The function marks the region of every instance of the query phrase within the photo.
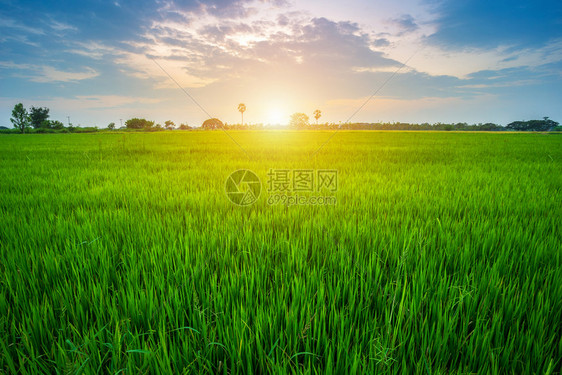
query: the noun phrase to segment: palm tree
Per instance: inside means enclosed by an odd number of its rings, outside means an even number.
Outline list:
[[[246,110],[246,105],[244,103],[240,103],[238,106],[238,111],[241,112],[242,118],[242,126],[244,125],[243,116],[243,114]]]
[[[318,121],[321,116],[321,111],[317,109],[317,110],[314,111],[314,118],[316,119],[317,123],[318,126]]]

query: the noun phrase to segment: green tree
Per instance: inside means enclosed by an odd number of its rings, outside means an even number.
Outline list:
[[[244,103],[240,103],[238,106],[238,111],[241,112],[242,120],[242,127],[244,124],[243,115],[246,110],[246,105]]]
[[[128,129],[144,129],[148,130],[152,128],[154,125],[154,121],[150,121],[145,119],[137,118],[133,118],[126,121],[125,124]]]
[[[53,129],[60,130],[64,128],[64,124],[62,122],[55,120],[50,122],[50,127]]]
[[[44,122],[48,120],[49,116],[49,109],[45,107],[34,107],[32,106],[29,113],[30,121],[32,126],[37,129],[43,127]]]
[[[202,128],[206,130],[212,130],[217,129],[224,128],[224,124],[219,119],[215,118],[211,118],[204,121],[202,125]]]
[[[513,122],[507,125],[506,124],[506,129],[514,130],[519,131],[549,131],[556,128],[560,124],[552,120],[547,117],[544,117],[543,120],[518,121]]]
[[[24,107],[22,103],[17,103],[12,111],[12,116],[10,120],[15,128],[20,130],[21,134],[25,132],[25,129],[29,127],[29,118],[27,110]]]
[[[110,130],[114,130],[116,125],[114,122],[112,122],[108,124],[107,129]]]
[[[309,117],[304,113],[294,113],[291,117],[289,125],[290,127],[298,129],[305,128],[309,126]]]

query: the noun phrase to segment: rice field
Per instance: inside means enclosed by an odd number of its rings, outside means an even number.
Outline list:
[[[223,132],[10,135],[0,136],[0,374],[151,374],[155,373],[194,374],[404,374],[554,374],[562,372],[562,204],[562,136],[550,134],[340,131],[319,153],[313,154],[333,133],[327,132],[283,131],[234,131],[229,133],[245,153]],[[292,205],[268,203],[267,176],[271,170],[336,170],[338,185],[332,205]],[[255,172],[263,187],[257,201],[244,207],[230,203],[224,185],[231,173],[244,168]]]

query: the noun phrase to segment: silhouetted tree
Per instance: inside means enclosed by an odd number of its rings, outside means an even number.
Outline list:
[[[187,124],[183,123],[179,126],[180,131],[181,130],[189,130],[193,128]]]
[[[243,115],[246,110],[246,105],[244,103],[240,103],[238,106],[238,110],[241,114],[242,118],[242,127],[244,124]]]
[[[215,118],[211,118],[204,121],[202,125],[202,128],[206,130],[212,130],[217,129],[224,128],[224,124],[219,119]]]
[[[12,111],[12,116],[10,120],[15,128],[20,130],[21,133],[24,133],[26,128],[29,127],[29,118],[27,110],[24,107],[22,103],[17,103]]]
[[[314,111],[314,118],[316,119],[316,123],[318,126],[318,121],[321,116],[321,111],[318,109]]]
[[[309,117],[304,113],[294,113],[291,117],[290,121],[289,126],[293,128],[304,128],[308,126],[309,124]]]
[[[173,121],[169,120],[168,120],[166,121],[165,122],[165,128],[169,130],[171,130],[175,128],[175,125]]]
[[[115,124],[116,123],[112,122],[108,124],[107,129],[110,130],[114,130],[115,128]]]
[[[503,127],[494,123],[486,123],[484,124],[479,124],[478,126],[478,130],[485,131],[490,131],[503,129],[501,128]]]
[[[549,131],[557,127],[559,123],[552,120],[547,117],[544,117],[543,120],[518,121],[513,122],[505,126],[507,130],[508,129],[519,131]]]
[[[45,107],[31,107],[29,115],[31,124],[34,128],[41,128],[43,123],[49,118],[49,109]]]

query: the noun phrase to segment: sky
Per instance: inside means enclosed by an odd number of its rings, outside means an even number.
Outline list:
[[[146,118],[162,124],[167,120],[198,127],[210,115],[230,124],[241,122],[238,103],[246,103],[245,123],[286,124],[293,112],[304,112],[312,118],[315,109],[323,111],[319,122],[442,122],[495,123],[503,125],[516,120],[539,119],[546,116],[562,123],[562,2],[541,0],[406,0],[402,1],[364,0],[333,1],[329,0],[109,0],[0,0],[0,126],[10,127],[11,109],[20,101],[25,107],[44,106],[50,108],[51,118],[76,125],[106,127],[111,121],[119,125],[132,117]]]

